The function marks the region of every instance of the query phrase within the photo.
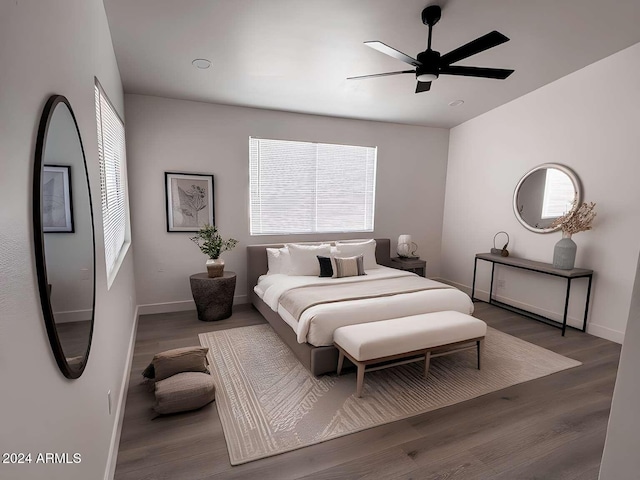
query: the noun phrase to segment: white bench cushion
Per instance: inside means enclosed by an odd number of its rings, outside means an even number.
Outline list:
[[[485,336],[486,332],[486,323],[474,317],[455,311],[444,311],[410,316],[387,320],[346,326],[335,329],[334,340],[337,344],[358,361],[365,361],[459,342]]]

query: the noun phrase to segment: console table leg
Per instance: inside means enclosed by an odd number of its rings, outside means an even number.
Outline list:
[[[567,323],[568,310],[570,294],[571,282],[571,278],[567,278],[567,286],[565,303],[563,319],[562,330],[562,336],[565,336],[565,334]]]
[[[475,258],[474,263],[474,269],[472,286],[471,299],[472,303],[474,299],[475,290],[475,286],[477,269],[477,258]]]
[[[490,285],[489,300],[489,304],[493,303],[492,302],[492,294],[494,282],[495,263],[492,263],[491,281]]]
[[[592,284],[592,280],[593,276],[591,274],[589,277],[587,294],[584,315],[583,326],[582,331],[586,333],[586,327],[589,308],[590,297]]]

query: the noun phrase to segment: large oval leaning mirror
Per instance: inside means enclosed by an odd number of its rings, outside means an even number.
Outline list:
[[[71,106],[65,97],[54,94],[46,103],[40,122],[35,153],[33,202],[35,255],[40,296],[44,319],[50,343],[58,366],[67,378],[78,378],[85,368],[90,348],[93,327],[95,296],[95,246],[92,205],[85,158],[79,131]]]
[[[579,180],[574,171],[563,165],[548,163],[534,168],[524,175],[517,185],[514,193],[513,206],[516,217],[525,228],[537,233],[547,233],[555,231],[560,227],[551,228],[554,220],[568,212],[582,201],[582,193]]]

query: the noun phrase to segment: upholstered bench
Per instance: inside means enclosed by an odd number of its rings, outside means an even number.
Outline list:
[[[345,356],[357,366],[357,396],[361,397],[365,373],[380,369],[418,361],[425,360],[424,376],[427,376],[431,358],[473,348],[477,349],[477,366],[480,370],[481,353],[487,326],[485,322],[469,315],[454,311],[444,311],[360,324],[346,326],[335,329],[334,342],[339,351],[337,374],[340,375]],[[365,368],[369,365],[381,363],[385,365]]]

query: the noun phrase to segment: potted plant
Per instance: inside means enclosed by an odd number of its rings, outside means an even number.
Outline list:
[[[207,271],[209,277],[219,277],[223,276],[224,270],[224,261],[220,257],[221,253],[232,249],[237,245],[238,241],[232,238],[227,240],[223,240],[216,227],[206,223],[195,236],[190,238],[208,258],[206,263]]]
[[[553,265],[556,268],[570,270],[574,268],[577,246],[571,238],[573,234],[592,229],[592,224],[596,214],[594,210],[596,204],[592,202],[588,204],[584,203],[576,207],[575,203],[567,214],[556,219],[551,225],[551,227],[559,227],[562,231],[562,239],[556,243],[554,250]]]

